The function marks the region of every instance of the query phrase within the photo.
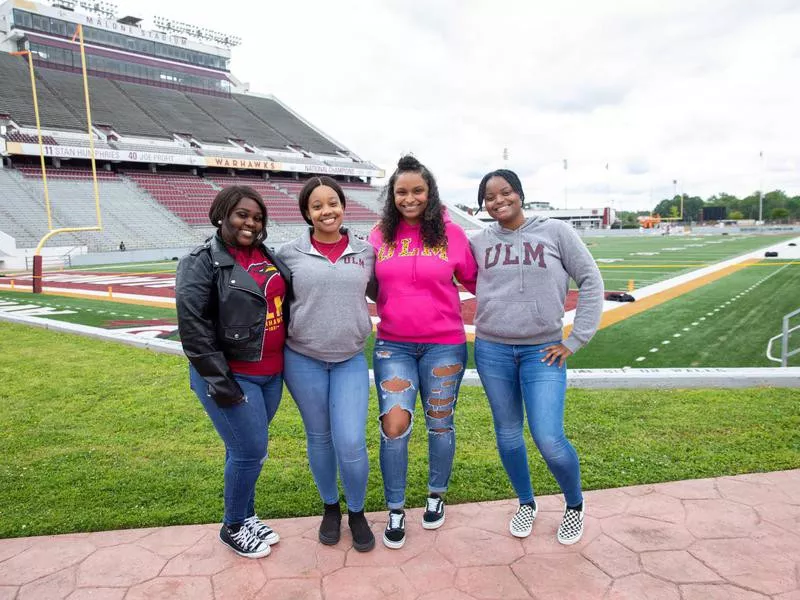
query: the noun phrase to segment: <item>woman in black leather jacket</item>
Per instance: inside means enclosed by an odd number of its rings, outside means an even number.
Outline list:
[[[247,186],[231,186],[220,191],[210,207],[209,216],[218,233],[179,261],[176,278],[176,303],[180,336],[184,351],[190,362],[190,386],[199,399],[225,445],[224,495],[225,513],[219,539],[241,556],[257,558],[270,554],[270,545],[279,542],[279,536],[255,514],[254,500],[256,483],[267,455],[268,427],[277,410],[282,394],[283,350],[291,281],[289,272],[265,246],[267,210],[263,200],[257,191]]]

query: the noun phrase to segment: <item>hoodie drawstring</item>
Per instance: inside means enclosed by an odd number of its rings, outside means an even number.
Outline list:
[[[518,227],[516,231],[517,237],[516,244],[517,248],[517,252],[518,272],[519,282],[518,291],[523,294],[524,290],[524,285],[523,262],[523,250],[521,244],[521,231],[522,227]]]

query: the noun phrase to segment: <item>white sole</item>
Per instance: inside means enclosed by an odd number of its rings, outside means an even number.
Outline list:
[[[575,538],[570,540],[565,540],[561,538],[557,537],[558,542],[563,545],[569,546],[574,544],[580,541],[582,537],[583,533],[584,532],[580,532],[582,533]]]
[[[266,546],[265,550],[255,553],[244,553],[239,551],[232,547],[220,538],[220,542],[232,551],[238,555],[247,558],[255,559],[265,557],[269,555],[271,551],[271,549],[269,545]]]
[[[391,549],[399,549],[403,547],[405,543],[405,536],[400,542],[394,542],[388,539],[384,535],[383,542],[385,546]]]
[[[530,536],[532,532],[532,529],[526,532],[521,532],[515,531],[512,529],[508,529],[511,534],[511,535],[517,538],[526,538]]]
[[[276,544],[280,541],[280,537],[278,534],[273,532],[274,533],[263,540],[263,541],[270,545],[270,546]]]
[[[423,520],[422,525],[423,529],[430,530],[434,530],[440,528],[444,524],[445,520],[444,514],[441,519],[435,522],[431,523],[427,522]]]

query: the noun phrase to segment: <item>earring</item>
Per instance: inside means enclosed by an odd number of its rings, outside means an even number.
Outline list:
[[[220,225],[222,224],[222,220],[219,220],[218,219],[217,224]]]

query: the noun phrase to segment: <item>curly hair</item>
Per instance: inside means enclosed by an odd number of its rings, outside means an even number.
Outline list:
[[[440,198],[435,178],[428,168],[411,155],[402,156],[398,163],[397,168],[390,178],[383,192],[385,199],[379,227],[385,243],[395,242],[396,235],[402,216],[395,204],[394,186],[399,175],[409,172],[418,173],[428,185],[428,201],[423,216],[421,226],[421,233],[424,244],[429,247],[446,246],[447,242],[443,212],[443,208]]]

